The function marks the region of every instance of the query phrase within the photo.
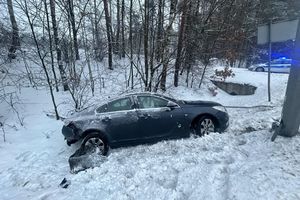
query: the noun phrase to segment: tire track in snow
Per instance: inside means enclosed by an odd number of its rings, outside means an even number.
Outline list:
[[[248,143],[243,135],[239,135],[237,140],[230,144],[224,145],[221,149],[218,147],[214,147],[213,150],[216,154],[214,154],[211,160],[205,161],[212,166],[207,178],[207,182],[211,185],[208,186],[208,190],[210,194],[210,198],[208,199],[226,200],[231,198],[231,176],[234,172],[235,166],[235,162],[239,160],[243,160],[247,159],[248,153],[241,147]]]
[[[214,163],[211,163],[211,169],[208,175],[207,179],[210,184],[208,187],[209,192],[211,195],[210,199],[223,199],[225,200],[229,198],[230,188],[230,176],[231,172],[230,165],[234,163],[235,162],[234,158],[230,155],[223,155],[225,156],[221,156],[221,158]]]

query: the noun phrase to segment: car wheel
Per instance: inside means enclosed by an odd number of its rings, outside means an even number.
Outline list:
[[[259,67],[255,69],[255,71],[260,72],[264,72],[264,68],[260,67]]]
[[[214,132],[215,132],[215,128],[216,128],[214,120],[210,117],[208,116],[204,116],[200,118],[197,123],[196,128],[196,134],[200,136],[208,135],[209,133]]]
[[[102,155],[107,155],[109,147],[106,139],[99,134],[97,133],[90,133],[92,134],[88,134],[84,139],[82,143],[82,145],[84,148],[85,152],[90,153],[96,153]]]

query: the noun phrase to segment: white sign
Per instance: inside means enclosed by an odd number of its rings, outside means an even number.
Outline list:
[[[298,20],[294,20],[292,21],[288,21],[271,24],[271,42],[281,42],[289,40],[294,40],[296,37],[297,28],[298,24]],[[260,44],[265,44],[269,42],[269,25],[258,26],[257,41],[257,43]]]

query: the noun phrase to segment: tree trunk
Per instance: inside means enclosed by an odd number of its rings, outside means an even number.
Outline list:
[[[154,23],[155,21],[156,7],[154,1],[152,1],[150,2],[149,11],[149,30],[148,32],[150,33],[149,40],[150,47],[149,50],[149,56],[150,54],[149,61],[150,75],[148,83],[148,91],[152,91],[153,82],[155,71],[159,68],[160,64],[157,64],[157,66],[154,66],[155,56],[155,49],[157,42],[156,44],[157,37],[156,39],[157,34],[156,25],[158,25]]]
[[[16,57],[16,55],[15,54],[17,49],[20,48],[20,44],[19,31],[17,23],[15,18],[13,6],[12,0],[7,0],[8,13],[9,13],[12,29],[12,33],[11,44],[9,48],[9,52],[8,55],[9,59],[15,59]]]
[[[75,56],[76,60],[80,60],[79,51],[77,35],[76,25],[75,23],[74,8],[74,4],[73,0],[68,0],[68,6],[69,18],[71,25],[72,32],[73,38],[73,43],[75,54]]]
[[[174,86],[177,87],[178,85],[179,76],[179,72],[181,65],[182,61],[182,57],[183,41],[185,32],[186,14],[186,9],[188,1],[186,0],[184,0],[183,4],[181,20],[179,34],[178,38],[177,51],[176,59],[175,64],[174,81]]]
[[[171,0],[170,4],[169,23],[169,24],[165,32],[163,39],[163,43],[162,50],[163,54],[162,59],[163,66],[161,78],[160,83],[160,87],[164,92],[166,89],[167,70],[168,68],[169,62],[169,58],[168,58],[170,53],[169,50],[170,34],[173,29],[173,23],[175,19],[176,14],[176,10],[177,0]]]
[[[144,9],[144,28],[143,32],[144,42],[144,70],[145,76],[145,87],[146,91],[148,88],[149,70],[148,52],[148,48],[149,26],[149,0],[145,0],[144,3],[145,8]]]
[[[57,55],[57,61],[62,82],[64,90],[65,91],[69,90],[66,74],[64,69],[62,59],[62,55],[59,43],[58,33],[58,29],[56,21],[55,1],[56,0],[50,0],[50,9],[51,13],[52,25],[54,37],[55,46]]]
[[[96,60],[101,61],[103,60],[103,54],[100,48],[101,48],[101,41],[100,36],[99,25],[97,11],[98,11],[97,6],[97,0],[94,0],[94,27],[95,31],[94,29],[95,41],[95,54]]]
[[[160,62],[163,54],[162,49],[163,35],[163,31],[164,13],[164,0],[159,0],[158,5],[158,17],[157,30],[156,47],[155,57],[157,62]]]
[[[88,48],[88,40],[87,33],[86,28],[87,30],[85,20],[83,20],[83,27],[82,34],[84,45],[85,55],[87,63],[89,76],[91,87],[91,91],[93,96],[94,96],[95,86],[93,75],[91,63],[90,58],[90,54]]]
[[[125,57],[125,0],[122,0],[121,16],[121,22],[123,23],[121,23],[122,43],[121,55],[124,59]]]
[[[44,4],[46,17],[47,23],[47,29],[49,41],[49,45],[51,61],[51,67],[55,83],[55,87],[57,92],[59,91],[57,79],[54,65],[54,58],[53,51],[52,38],[50,29],[50,25],[49,14],[48,9],[47,0],[44,0]]]
[[[106,29],[108,45],[108,69],[113,70],[112,61],[112,34],[111,19],[109,14],[108,1],[109,0],[103,0],[104,6],[105,15],[106,25]]]
[[[116,35],[115,42],[116,40],[115,47],[115,53],[117,53],[119,57],[120,58],[121,58],[120,43],[120,26],[121,28],[120,21],[120,0],[117,0],[117,20]]]
[[[132,35],[133,29],[132,31],[133,27],[131,26],[133,26],[132,22],[133,8],[133,0],[130,0],[130,9],[129,13],[130,11],[129,26],[129,37],[130,53],[130,70],[131,84],[131,88],[132,90],[134,86],[133,85],[133,78],[134,80],[133,73],[133,33]]]

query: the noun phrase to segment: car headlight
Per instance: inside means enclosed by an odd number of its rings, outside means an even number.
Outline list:
[[[227,111],[225,107],[223,106],[214,106],[213,108],[222,112],[226,112],[227,114]]]

